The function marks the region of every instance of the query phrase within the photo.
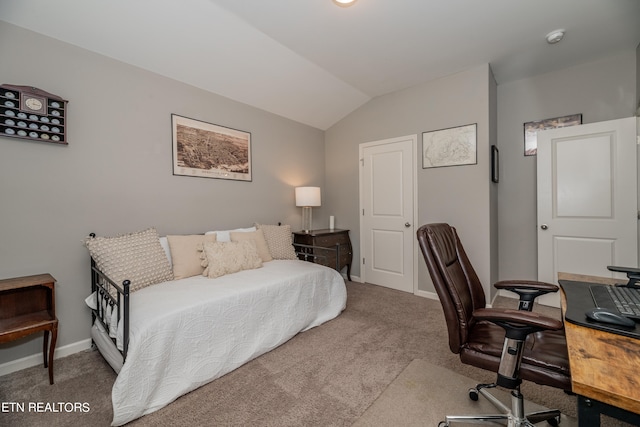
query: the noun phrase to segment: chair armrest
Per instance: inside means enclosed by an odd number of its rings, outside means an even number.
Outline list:
[[[545,316],[538,313],[520,310],[492,308],[481,308],[473,311],[473,316],[478,320],[484,320],[489,321],[505,329],[507,338],[525,340],[526,336],[534,332],[545,330],[559,330],[563,329],[563,324],[560,320]]]
[[[520,298],[519,305],[519,310],[531,311],[533,307],[533,301],[538,297],[547,293],[558,291],[558,286],[549,283],[529,280],[505,280],[494,283],[494,287],[498,289],[505,289],[518,294]]]
[[[486,320],[495,323],[499,321],[521,326],[532,326],[544,330],[561,330],[564,324],[560,320],[534,312],[523,311],[519,310],[494,308],[480,308],[473,311],[473,316],[479,320]]]
[[[556,285],[544,282],[535,281],[527,280],[505,280],[494,283],[494,287],[498,289],[529,289],[538,291],[551,292],[555,292],[559,289]]]

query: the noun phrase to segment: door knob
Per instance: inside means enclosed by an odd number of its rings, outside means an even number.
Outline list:
[[[405,225],[406,228],[409,228],[411,226],[410,223],[406,222]]]
[[[547,224],[542,224],[540,228],[543,230],[547,230],[548,228]]]

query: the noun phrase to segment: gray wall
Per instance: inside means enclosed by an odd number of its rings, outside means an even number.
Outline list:
[[[636,108],[636,115],[640,117],[640,44],[639,44],[636,49],[636,97],[635,104],[634,104]]]
[[[523,126],[525,122],[579,113],[583,114],[583,124],[634,116],[635,112],[636,82],[636,56],[634,50],[594,62],[498,86],[498,142],[500,149],[501,165],[499,189],[499,262],[501,279],[517,278],[537,279],[537,253],[536,156],[524,156]]]
[[[414,222],[416,227],[429,222],[448,222],[456,226],[483,283],[490,283],[492,269],[490,251],[492,205],[495,205],[495,198],[490,197],[490,176],[489,157],[490,153],[491,111],[490,92],[496,89],[489,65],[478,67],[398,92],[375,98],[327,130],[325,138],[326,154],[326,186],[332,215],[336,215],[336,227],[350,229],[354,250],[353,275],[360,274],[359,221],[359,169],[358,155],[359,144],[417,133],[419,142],[416,157],[420,163],[418,173],[418,218]],[[421,169],[422,132],[464,125],[478,123],[478,164],[472,165],[427,169]],[[432,292],[433,288],[423,260],[419,257],[419,290]]]
[[[300,209],[295,207],[293,188],[298,185],[316,185],[324,188],[324,132],[145,71],[0,21],[0,75],[3,83],[34,86],[68,99],[68,146],[0,137],[0,279],[49,272],[57,279],[56,298],[60,328],[58,348],[89,338],[90,314],[83,301],[90,291],[89,256],[81,241],[87,234],[112,235],[155,226],[161,235],[170,234],[201,233],[209,230],[249,226],[256,222],[268,223],[285,222],[297,230],[300,225]],[[172,176],[171,113],[252,132],[253,182]],[[0,346],[0,364],[40,352],[43,339],[39,336]],[[315,224],[325,223],[320,208],[314,211]]]

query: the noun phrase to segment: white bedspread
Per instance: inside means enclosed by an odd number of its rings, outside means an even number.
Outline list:
[[[307,262],[275,260],[264,264],[262,268],[240,272],[214,279],[199,276],[150,286],[132,294],[130,301],[130,341],[128,355],[112,389],[112,399],[114,414],[112,425],[121,425],[165,406],[180,396],[224,375],[251,360],[279,346],[300,332],[321,324],[339,315],[346,305],[346,288],[342,276],[332,269]]]

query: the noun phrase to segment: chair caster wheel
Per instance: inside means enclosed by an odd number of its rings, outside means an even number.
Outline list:
[[[474,401],[478,401],[479,397],[478,389],[472,388],[468,390],[469,396],[469,398]]]
[[[440,423],[439,421],[438,427],[449,427],[448,423],[445,421],[441,421]]]

